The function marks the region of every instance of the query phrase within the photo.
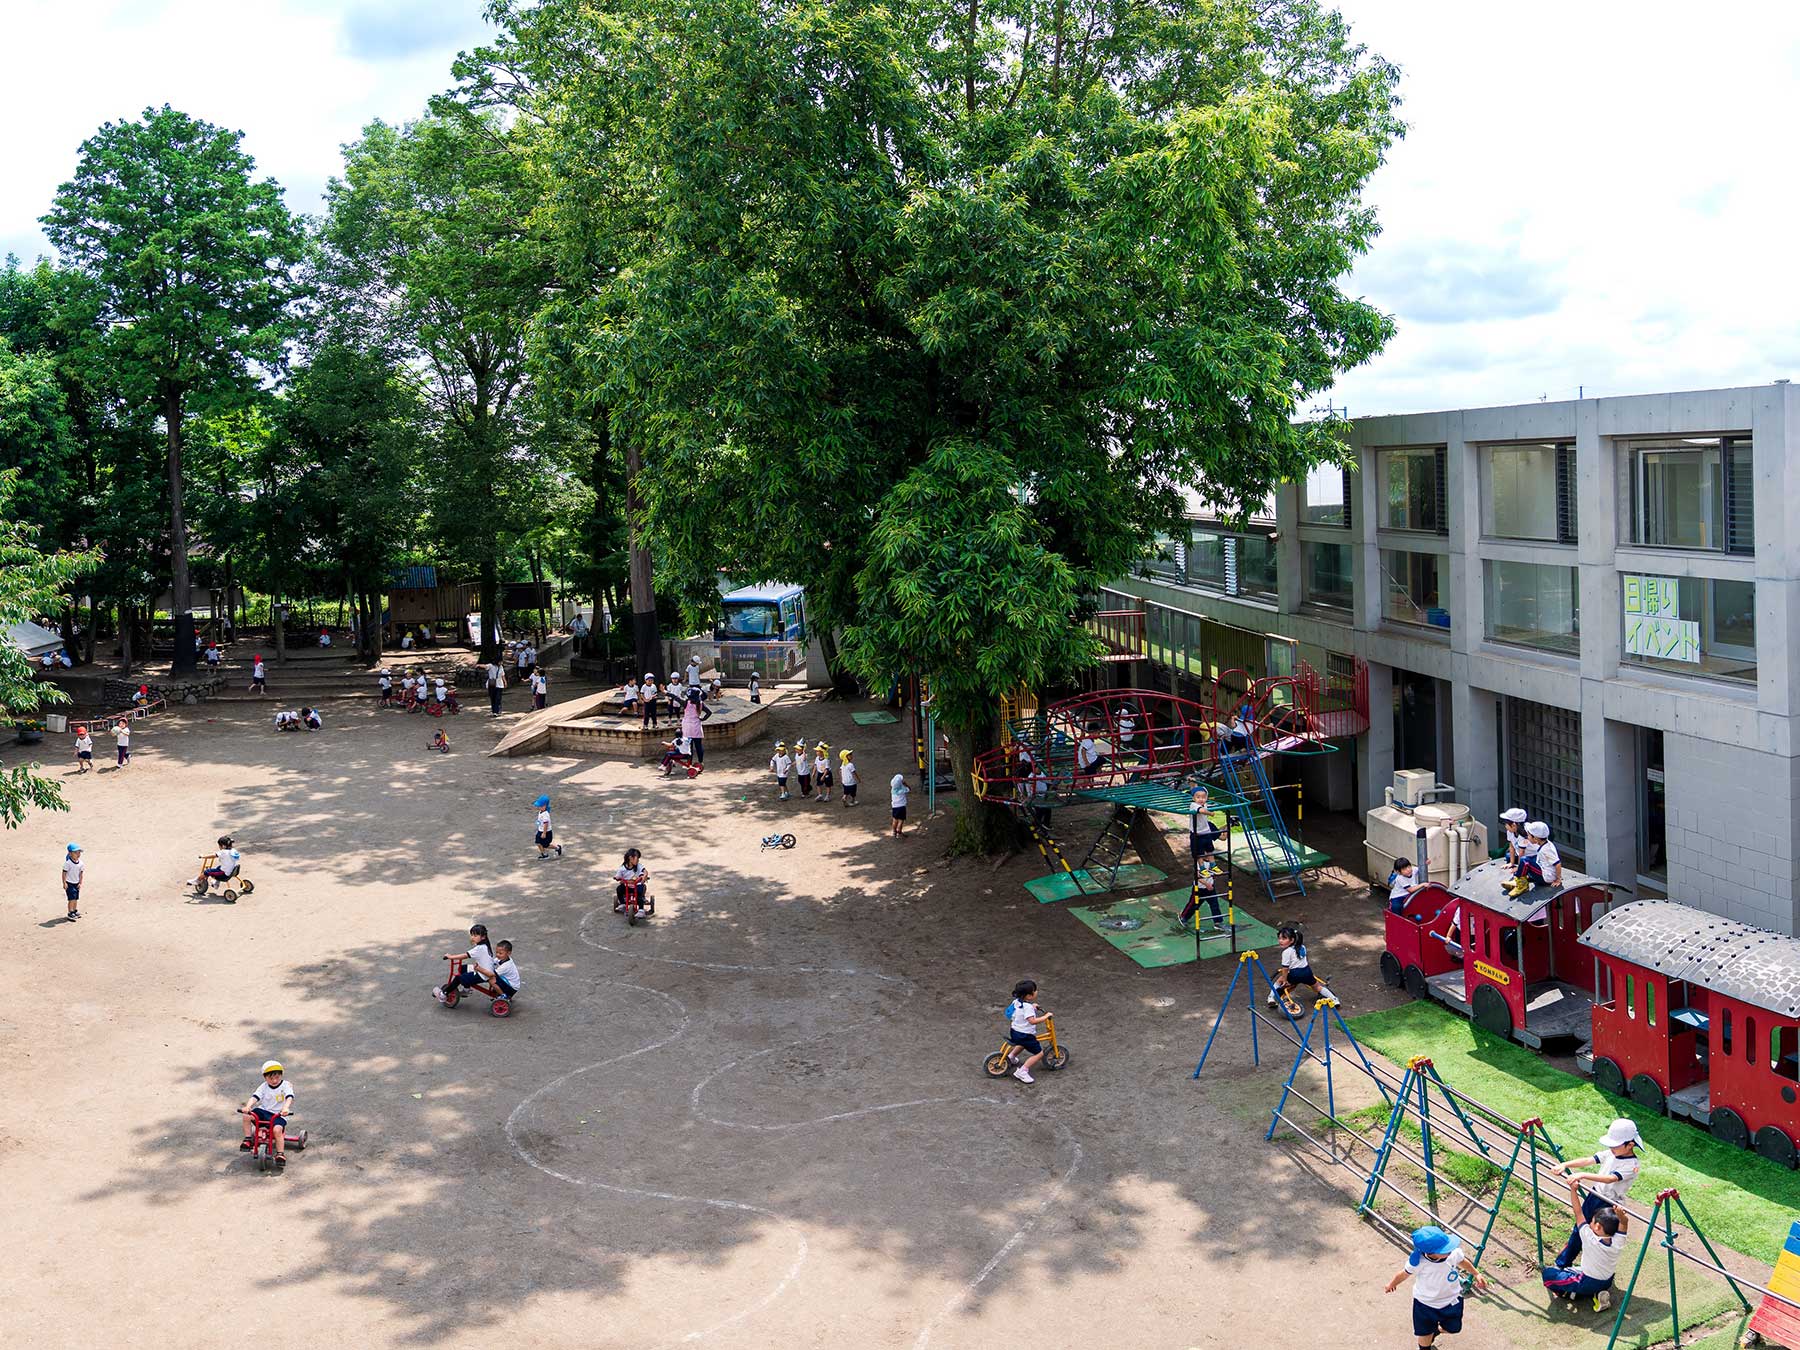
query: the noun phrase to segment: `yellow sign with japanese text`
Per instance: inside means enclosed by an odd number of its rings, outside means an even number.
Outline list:
[[[1474,962],[1474,969],[1480,974],[1500,985],[1505,986],[1510,985],[1511,979],[1511,973],[1482,961],[1478,960]]]

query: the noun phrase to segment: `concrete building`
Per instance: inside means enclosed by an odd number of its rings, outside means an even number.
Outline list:
[[[1283,675],[1304,659],[1323,673],[1367,661],[1372,725],[1339,755],[1327,790],[1336,808],[1367,810],[1397,767],[1434,768],[1490,826],[1514,802],[1550,824],[1565,856],[1639,894],[1665,894],[1746,923],[1799,932],[1800,665],[1800,387],[1781,385],[1375,417],[1353,423],[1354,470],[1325,469],[1277,493],[1271,516],[1234,532],[1200,515],[1145,576],[1117,582],[1105,603],[1144,607],[1150,684],[1195,690],[1226,666]]]

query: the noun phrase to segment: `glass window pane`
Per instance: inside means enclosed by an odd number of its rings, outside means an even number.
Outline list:
[[[1637,542],[1650,546],[1695,549],[1721,549],[1724,545],[1724,480],[1721,450],[1717,444],[1699,447],[1683,441],[1634,450],[1633,473]]]
[[[1384,617],[1395,622],[1445,628],[1451,627],[1451,617],[1440,590],[1440,559],[1437,555],[1384,549],[1381,553],[1383,571]]]
[[[1499,538],[1557,540],[1557,451],[1555,445],[1495,446],[1488,451],[1488,477],[1490,532]]]
[[[1627,573],[1622,575],[1623,660],[1627,662],[1683,674],[1755,681],[1756,669],[1755,583]]]
[[[1579,588],[1575,568],[1525,563],[1490,561],[1485,564],[1486,634],[1491,640],[1574,654],[1579,653]]]
[[[1310,524],[1348,525],[1349,521],[1345,496],[1348,473],[1342,465],[1319,465],[1309,472],[1302,486],[1302,519]]]
[[[1314,604],[1345,609],[1351,608],[1353,601],[1351,554],[1349,546],[1333,544],[1309,542],[1304,545],[1305,569],[1303,580],[1304,599]]]

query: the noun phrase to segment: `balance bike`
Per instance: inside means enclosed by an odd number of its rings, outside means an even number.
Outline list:
[[[248,1151],[251,1162],[261,1171],[268,1172],[276,1167],[276,1155],[274,1145],[273,1122],[256,1117],[253,1113],[239,1107],[239,1114],[250,1118],[252,1126],[251,1147]],[[307,1131],[289,1131],[293,1116],[283,1118],[286,1149],[295,1152],[301,1151],[306,1147]]]
[[[222,881],[202,875],[192,886],[192,894],[198,898],[218,894],[227,904],[235,904],[240,895],[247,896],[254,892],[254,883],[241,872]],[[203,871],[216,865],[218,854],[197,855]]]
[[[469,987],[461,984],[459,980],[467,963],[467,954],[456,954],[445,957],[450,963],[449,981],[445,992],[444,1005],[453,1008],[459,1003]],[[511,1002],[508,997],[498,991],[498,986],[474,986],[473,988],[489,997],[491,1001],[490,1010],[491,1015],[502,1018],[509,1016],[511,1011]]]
[[[795,847],[797,842],[796,836],[790,833],[780,833],[762,838],[759,852],[773,848],[786,849],[791,849]]]
[[[992,1078],[1004,1078],[1029,1056],[1029,1052],[1009,1040],[999,1051],[986,1058],[983,1065],[986,1075]],[[1040,1067],[1052,1071],[1061,1069],[1068,1061],[1068,1051],[1058,1043],[1053,1016],[1047,1016],[1038,1034],[1045,1047]]]

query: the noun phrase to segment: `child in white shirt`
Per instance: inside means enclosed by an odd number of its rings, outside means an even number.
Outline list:
[[[842,789],[841,796],[845,807],[853,806],[856,802],[858,779],[858,772],[853,760],[853,752],[847,748],[839,752],[840,767],[838,776]]]
[[[514,999],[522,986],[522,977],[513,957],[513,944],[507,940],[500,940],[494,946],[496,961],[494,972],[494,982],[505,998]]]
[[[449,956],[467,956],[464,968],[454,982],[463,987],[474,988],[489,984],[495,972],[496,960],[494,950],[485,925],[475,923],[469,929],[470,945],[466,953],[453,953]],[[451,981],[433,988],[432,993],[437,1002],[446,1003]]]
[[[283,1065],[271,1059],[262,1066],[263,1081],[239,1110],[243,1118],[244,1137],[240,1149],[249,1152],[253,1145],[255,1120],[271,1124],[275,1153],[275,1165],[278,1170],[285,1168],[286,1122],[293,1110],[294,1094],[291,1084],[285,1080]],[[303,1133],[294,1141],[296,1148],[304,1147]]]
[[[74,745],[79,773],[86,773],[92,769],[93,749],[93,740],[86,725],[77,725],[75,729],[75,740]]]
[[[753,670],[749,677],[748,686],[749,700],[752,705],[761,705],[761,690],[760,674]]]
[[[1031,1068],[1041,1062],[1044,1056],[1044,1049],[1034,1029],[1045,1022],[1049,1015],[1040,1011],[1036,1000],[1039,986],[1032,980],[1022,980],[1014,987],[1012,1001],[1005,1012],[1009,1022],[1009,1042],[1027,1052],[1027,1057],[1014,1071],[1014,1077],[1028,1084],[1035,1081],[1030,1074]]]
[[[624,855],[621,866],[615,870],[616,891],[615,912],[621,911],[625,903],[627,885],[638,889],[644,912],[653,913],[653,901],[648,889],[649,872],[642,866],[640,849],[630,848]]]
[[[130,759],[131,730],[128,722],[122,719],[116,723],[114,731],[117,755],[117,767],[122,767],[128,763]]]
[[[73,921],[80,919],[79,904],[80,890],[85,870],[81,847],[76,843],[70,842],[66,847],[62,870],[62,879],[67,905],[67,919]]]
[[[775,752],[770,761],[769,768],[775,776],[779,791],[778,800],[787,800],[791,797],[787,787],[788,777],[793,767],[793,761],[787,751],[786,742],[777,742]]]
[[[1440,1332],[1451,1335],[1461,1333],[1464,1310],[1463,1275],[1470,1277],[1477,1291],[1485,1292],[1489,1286],[1453,1236],[1433,1225],[1414,1230],[1411,1254],[1406,1265],[1392,1277],[1383,1290],[1390,1294],[1410,1275],[1413,1279],[1413,1330],[1421,1350],[1431,1348]]]
[[[832,785],[832,776],[830,756],[830,746],[825,742],[821,741],[814,744],[812,768],[818,791],[817,801],[829,801]]]
[[[812,793],[812,762],[804,739],[796,741],[793,751],[794,766],[802,798],[809,798]]]
[[[537,812],[535,819],[536,827],[535,841],[537,845],[539,860],[552,856],[551,850],[554,849],[554,856],[560,859],[563,855],[563,846],[554,842],[550,809],[551,799],[546,795],[541,795],[533,801]]]
[[[382,671],[378,680],[378,701],[383,706],[391,704],[393,696],[393,687],[392,680],[388,672]]]
[[[907,803],[910,791],[902,774],[895,773],[890,784],[890,793],[892,824],[892,837],[898,838],[903,835],[907,811]]]

